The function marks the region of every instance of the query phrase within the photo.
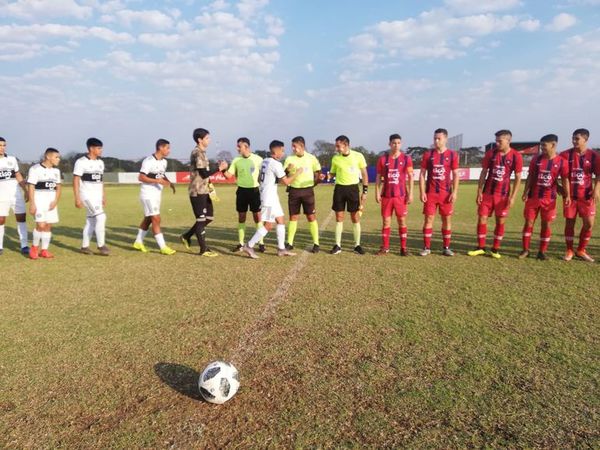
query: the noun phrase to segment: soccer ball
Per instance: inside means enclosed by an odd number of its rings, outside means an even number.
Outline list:
[[[214,361],[207,365],[200,376],[199,381],[199,389],[202,396],[207,402],[218,404],[223,404],[235,395],[239,387],[239,382],[238,371],[232,364],[222,361]]]

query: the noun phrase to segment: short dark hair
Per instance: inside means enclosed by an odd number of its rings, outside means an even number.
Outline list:
[[[304,147],[305,145],[305,140],[303,136],[297,136],[293,138],[291,142],[294,143],[301,143]]]
[[[350,141],[348,137],[344,135],[339,135],[335,140],[336,142],[340,142],[345,144],[348,145],[350,144]]]
[[[573,136],[577,135],[581,135],[582,136],[587,140],[589,139],[590,134],[589,130],[588,130],[584,128],[578,128],[580,129],[576,129],[573,133]]]
[[[274,140],[269,144],[269,148],[271,152],[276,148],[279,147],[284,147],[284,143],[282,141],[278,140]]]
[[[0,142],[6,142],[5,138],[1,137],[0,138]]]
[[[168,140],[164,139],[161,138],[156,141],[156,143],[155,147],[157,151],[158,151],[160,147],[162,147],[166,145],[169,145],[170,143]]]
[[[55,153],[61,153],[56,148],[49,147],[45,150],[44,154],[44,157],[46,157],[50,154]]]
[[[547,134],[540,139],[540,142],[544,143],[549,142],[558,142],[558,136],[555,134]]]
[[[512,133],[510,130],[506,129],[501,129],[503,130],[500,130],[495,133],[495,137],[499,137],[501,136],[508,135],[512,137]]]
[[[90,138],[86,140],[86,148],[87,146],[88,150],[92,147],[103,147],[103,144],[101,140],[97,138],[93,137]]]
[[[440,134],[438,133],[444,134],[447,138],[448,134],[448,131],[446,129],[442,128],[439,128],[434,131],[434,134]]]
[[[246,137],[239,137],[237,141],[238,145],[240,143],[244,143],[250,146],[250,140]]]
[[[193,138],[195,143],[199,142],[198,141],[198,139],[204,139],[209,133],[210,135],[209,131],[203,128],[198,128],[193,131]]]
[[[389,142],[391,142],[396,139],[402,140],[401,136],[399,134],[395,133],[396,134],[391,134],[389,137]]]

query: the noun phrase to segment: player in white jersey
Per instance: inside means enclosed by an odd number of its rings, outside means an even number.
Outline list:
[[[26,218],[26,202],[28,195],[25,181],[20,173],[17,159],[13,156],[6,155],[6,140],[0,136],[0,256],[3,252],[3,245],[6,219],[12,209],[15,215],[22,254],[28,255],[29,253]]]
[[[133,248],[145,253],[149,252],[143,242],[150,226],[152,226],[152,231],[162,254],[169,255],[176,253],[176,251],[167,246],[161,230],[160,208],[163,186],[169,186],[175,194],[175,186],[166,176],[167,162],[166,158],[170,153],[170,142],[164,139],[160,139],[156,142],[155,151],[151,156],[145,158],[142,163],[138,179],[141,183],[140,194],[140,200],[142,204],[144,212],[144,218],[141,222]]]
[[[264,227],[259,228],[247,244],[243,247],[243,251],[250,257],[254,259],[258,258],[253,248],[272,228],[275,223],[276,228],[278,247],[277,256],[294,256],[296,255],[285,248],[285,234],[284,213],[279,198],[277,190],[277,182],[280,181],[287,186],[293,182],[297,176],[303,172],[301,167],[294,171],[292,176],[287,176],[280,161],[283,157],[285,152],[284,143],[275,139],[269,145],[271,157],[264,159],[261,165],[259,176],[259,186],[261,201],[261,218],[264,223]],[[289,170],[295,168],[291,164],[287,166]]]
[[[80,252],[87,255],[93,254],[89,244],[95,232],[99,254],[103,256],[109,256],[109,251],[105,244],[105,234],[106,216],[104,209],[106,203],[103,179],[104,169],[104,163],[100,158],[103,148],[103,144],[99,139],[91,137],[86,142],[88,153],[75,161],[73,172],[73,184],[75,207],[80,208],[86,207],[86,222],[83,231],[83,237]]]
[[[31,259],[46,258],[53,258],[53,256],[48,250],[52,235],[51,233],[52,225],[59,222],[58,210],[57,206],[61,195],[61,176],[58,167],[60,160],[60,154],[58,150],[54,148],[47,148],[44,154],[44,158],[42,162],[34,165],[29,169],[27,180],[30,205],[29,206],[29,211],[35,218],[36,225],[33,234],[33,244],[28,255]],[[40,241],[41,243],[41,252],[39,252]]]

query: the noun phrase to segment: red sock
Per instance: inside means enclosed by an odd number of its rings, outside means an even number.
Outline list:
[[[450,247],[451,237],[451,230],[446,230],[442,229],[443,245],[444,248],[448,248]]]
[[[591,229],[585,230],[582,228],[580,235],[579,245],[577,251],[580,252],[585,252],[586,247],[588,244],[591,238],[592,233]]]
[[[407,227],[401,227],[399,231],[401,244],[401,249],[406,249],[407,245]]]
[[[498,250],[500,247],[505,231],[505,224],[496,224],[496,226],[494,232],[494,236],[493,249]]]
[[[532,233],[533,231],[533,227],[529,227],[525,224],[523,229],[522,236],[522,244],[523,250],[529,250],[530,246]]]
[[[386,228],[382,228],[381,234],[382,236],[382,248],[385,249],[389,249],[390,237],[391,229],[392,228],[388,227]]]
[[[477,228],[478,246],[480,248],[485,248],[486,243],[487,229],[487,224],[478,224]]]
[[[571,250],[572,252],[574,249],[574,234],[575,236],[574,224],[568,224],[568,222],[565,226],[565,232],[564,230],[565,239],[567,250]]]
[[[542,229],[540,233],[540,252],[544,253],[547,251],[550,241],[551,235],[551,231],[550,227],[546,227],[546,228],[542,227]]]
[[[430,249],[431,248],[432,230],[431,228],[423,228],[423,232],[424,248]]]

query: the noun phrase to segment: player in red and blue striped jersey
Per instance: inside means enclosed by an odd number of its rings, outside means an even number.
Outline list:
[[[435,215],[438,208],[442,220],[443,256],[453,256],[454,252],[450,249],[451,235],[451,217],[453,213],[453,208],[456,201],[459,182],[458,169],[458,154],[446,147],[448,136],[447,130],[441,128],[434,131],[434,148],[426,152],[423,156],[419,179],[420,196],[423,203],[424,224],[423,228],[424,248],[419,254],[424,257],[430,254],[432,231]]]
[[[574,131],[572,137],[573,148],[563,151],[560,155],[567,162],[570,185],[571,202],[569,206],[563,204],[563,211],[565,219],[565,237],[567,249],[563,260],[570,261],[575,255],[586,262],[594,262],[593,258],[585,251],[591,237],[596,209],[596,201],[600,196],[600,184],[598,180],[600,176],[600,155],[586,146],[589,139],[589,130],[581,128]],[[578,214],[582,219],[582,226],[580,234],[578,248],[574,252],[574,243],[575,225]]]
[[[386,255],[389,251],[392,215],[394,212],[398,222],[402,256],[407,256],[407,228],[406,224],[407,206],[413,199],[413,166],[411,157],[401,151],[402,142],[400,134],[392,134],[389,139],[390,152],[380,157],[377,163],[376,192],[376,202],[381,204],[381,212],[383,221],[382,234],[382,245],[377,255]]]
[[[552,133],[541,138],[541,144],[542,154],[534,156],[529,167],[529,173],[522,199],[526,202],[524,211],[525,223],[523,230],[523,249],[518,258],[528,258],[533,226],[539,213],[541,217],[540,247],[536,258],[543,260],[547,259],[546,252],[549,245],[551,234],[550,226],[556,217],[556,200],[558,192],[558,178],[561,178],[565,205],[570,205],[570,188],[568,180],[568,165],[556,152],[558,137]]]
[[[520,187],[523,162],[521,154],[510,147],[512,133],[508,130],[501,130],[495,133],[496,146],[485,154],[482,164],[482,170],[479,180],[476,201],[478,208],[478,223],[477,227],[478,245],[477,249],[468,252],[468,256],[476,256],[485,254],[487,231],[487,220],[494,213],[496,220],[493,244],[490,255],[495,258],[501,258],[499,250],[504,234],[505,222],[509,210],[513,205]],[[515,177],[512,187],[510,177],[514,173]]]

